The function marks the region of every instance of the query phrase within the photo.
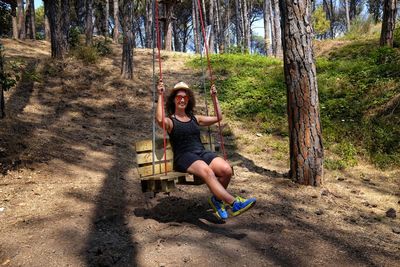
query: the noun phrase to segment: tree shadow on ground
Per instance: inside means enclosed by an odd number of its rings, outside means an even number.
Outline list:
[[[240,240],[246,237],[246,233],[238,233],[228,228],[218,227],[218,225],[222,225],[226,222],[217,218],[209,209],[209,205],[203,201],[195,198],[188,199],[172,196],[157,199],[157,203],[154,207],[146,209],[147,208],[136,208],[134,211],[135,216],[144,218],[145,219],[153,219],[161,223],[175,223],[184,224],[186,223],[194,225],[205,231],[215,234],[223,235],[229,238]]]

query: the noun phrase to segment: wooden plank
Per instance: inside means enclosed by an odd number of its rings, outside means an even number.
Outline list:
[[[186,174],[187,173],[175,172],[168,172],[167,175],[163,174],[161,174],[150,176],[142,177],[141,180],[173,180],[177,179],[182,176],[185,176]]]
[[[137,164],[139,165],[153,162],[153,152],[151,151],[147,152],[142,152],[137,154]],[[156,162],[160,161],[164,161],[164,151],[162,150],[157,150],[156,152],[155,150],[154,161]],[[166,157],[167,161],[173,159],[173,154],[172,150],[168,149],[167,149],[166,153]]]
[[[146,140],[142,140],[135,143],[135,150],[136,152],[151,151],[153,150],[153,144],[152,139],[148,139]],[[164,145],[163,139],[156,139],[155,142],[155,148],[158,149],[163,149]],[[169,141],[167,138],[167,148],[171,148],[171,146]]]
[[[165,166],[164,162],[160,162],[162,163],[156,163],[154,167],[154,173],[152,164],[148,165],[145,165],[138,167],[138,172],[141,177],[144,176],[148,176],[153,175],[160,174],[165,172]],[[167,163],[167,172],[169,172],[173,171],[173,163],[174,162],[170,161],[168,162]]]
[[[204,181],[200,177],[192,175],[193,174],[186,174],[186,176],[182,176],[178,178],[177,184],[188,185],[199,185],[204,184]]]

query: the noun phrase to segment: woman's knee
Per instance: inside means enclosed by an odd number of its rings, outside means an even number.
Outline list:
[[[221,168],[221,176],[228,178],[231,178],[232,174],[233,174],[232,169],[230,165],[227,164],[225,165]]]

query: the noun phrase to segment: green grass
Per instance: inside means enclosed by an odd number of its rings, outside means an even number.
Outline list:
[[[317,58],[317,75],[319,92],[324,143],[325,148],[335,155],[335,159],[327,158],[326,167],[333,169],[342,169],[356,164],[358,157],[366,158],[381,168],[396,167],[400,166],[400,106],[390,104],[400,93],[400,51],[396,48],[380,48],[377,39],[354,40],[349,45],[332,50],[328,56]],[[286,87],[284,83],[283,66],[280,60],[265,57],[236,54],[211,55],[211,63],[219,92],[219,99],[225,114],[239,120],[256,120],[258,127],[257,131],[284,136],[288,136],[286,109]],[[200,59],[196,57],[191,64],[200,68]]]

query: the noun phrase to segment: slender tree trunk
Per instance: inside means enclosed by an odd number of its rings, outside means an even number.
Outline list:
[[[235,7],[236,27],[236,42],[237,46],[242,46],[242,36],[241,19],[240,4],[240,0],[235,0]]]
[[[119,29],[120,25],[119,20],[119,9],[118,0],[113,0],[114,21],[113,37],[113,41],[116,43],[118,43],[119,35]]]
[[[214,53],[215,49],[214,48],[214,35],[215,37],[214,30],[214,1],[216,0],[210,0],[209,3],[209,24],[210,28],[209,45],[209,52],[210,54]]]
[[[248,9],[247,0],[243,0],[242,16],[243,18],[244,39],[244,43],[245,51],[250,52],[251,47],[250,42],[251,44],[250,29],[250,25],[248,15]]]
[[[192,0],[192,15],[193,33],[194,43],[195,49],[195,53],[200,53],[199,33],[198,26],[199,28],[198,15],[197,0]]]
[[[152,38],[153,20],[153,15],[154,17],[153,11],[153,7],[152,0],[146,0],[146,13],[147,15],[145,17],[145,47],[147,48],[151,48],[152,46]]]
[[[271,38],[271,24],[270,7],[271,3],[269,2],[272,0],[264,0],[263,3],[263,10],[264,32],[265,48],[265,52],[268,56],[272,55]]]
[[[61,0],[61,16],[60,20],[61,24],[61,30],[63,35],[63,39],[65,50],[66,53],[69,49],[68,39],[69,35],[70,19],[70,5],[69,0]]]
[[[109,37],[109,15],[110,17],[109,10],[109,0],[105,0],[105,37]]]
[[[223,53],[224,49],[223,40],[223,34],[224,34],[222,30],[223,29],[222,22],[222,15],[221,4],[220,0],[216,0],[216,41],[219,53]]]
[[[47,13],[45,12],[44,24],[45,32],[45,37],[46,41],[51,41],[51,36],[50,25],[49,20],[47,15],[46,15]]]
[[[284,70],[287,89],[287,97],[289,128],[290,150],[290,170],[289,177],[300,184],[318,186],[322,183],[323,169],[323,150],[319,108],[318,89],[316,75],[316,70],[313,49],[313,37],[311,21],[311,0],[300,0],[296,1],[286,0],[281,0],[281,6],[284,54]]]
[[[274,55],[281,58],[283,54],[282,47],[282,43],[281,30],[282,32],[281,25],[281,16],[279,6],[279,0],[273,0],[273,6],[274,22],[273,24],[274,28],[274,32],[273,36],[274,46],[273,44],[274,50]]]
[[[24,10],[24,4],[23,0],[17,0],[17,7],[18,25],[18,38],[21,39],[25,39],[25,35]]]
[[[122,27],[123,31],[123,46],[122,59],[121,74],[123,78],[128,79],[132,79],[133,77],[133,34],[132,30],[133,14],[133,5],[132,1],[128,0],[123,0],[123,23]]]
[[[226,19],[225,25],[227,26],[224,28],[224,37],[225,35],[226,36],[225,41],[225,49],[224,51],[231,46],[231,40],[230,23],[230,15],[231,17],[230,8],[230,0],[224,0],[226,1],[225,3],[226,17],[225,15]],[[225,28],[226,30],[227,31],[226,35],[225,34]]]
[[[382,27],[380,39],[380,46],[386,46],[393,47],[393,36],[395,27],[396,19],[397,4],[397,0],[385,0],[384,2]]]
[[[26,37],[30,39],[36,39],[35,32],[36,34],[35,23],[35,15],[34,0],[27,0],[26,3],[26,10],[25,23],[25,27]]]
[[[68,46],[67,37],[64,30],[66,26],[64,26],[65,20],[61,18],[62,14],[62,7],[64,7],[64,11],[67,8],[66,5],[68,6],[67,0],[63,0],[61,4],[59,0],[45,0],[44,2],[46,14],[49,18],[49,22],[51,35],[51,46],[52,58],[63,58],[65,54],[68,50]]]
[[[170,51],[172,50],[172,21],[174,5],[174,2],[167,2],[164,4],[165,10],[165,15],[164,34],[165,38],[164,47],[165,50]]]
[[[350,12],[349,10],[350,16],[350,20],[352,21],[356,18],[357,12],[357,0],[350,0]]]
[[[14,4],[11,4],[11,11],[12,21],[13,33],[13,37],[14,39],[18,39],[18,25],[17,12],[16,8],[18,7]]]
[[[2,83],[0,81],[0,117],[1,119],[5,117],[5,106],[4,91]],[[3,63],[4,58],[2,52],[2,48],[3,46],[0,40],[0,77],[4,77],[4,61]]]
[[[349,4],[349,0],[344,0],[345,9],[346,15],[346,21],[347,31],[350,31],[350,25],[351,27],[350,18]]]
[[[86,0],[86,10],[85,22],[86,20],[85,26],[86,44],[88,46],[92,45],[93,39],[93,0]]]

